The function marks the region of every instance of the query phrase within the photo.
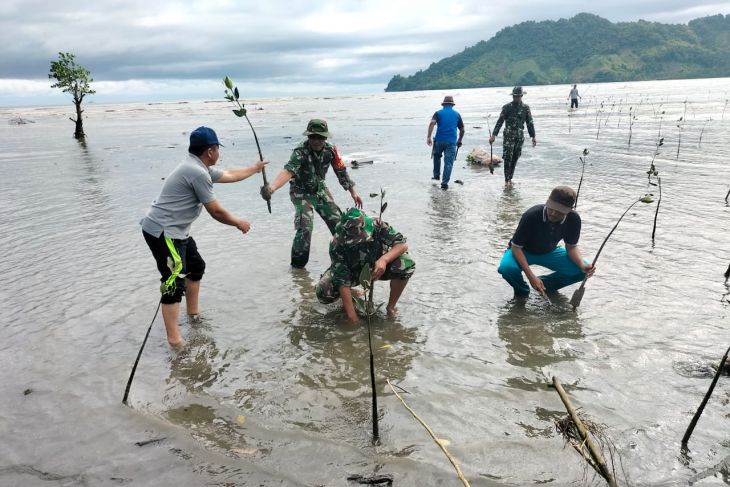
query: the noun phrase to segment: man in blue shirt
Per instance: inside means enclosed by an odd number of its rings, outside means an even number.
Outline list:
[[[433,180],[439,180],[441,173],[441,158],[443,153],[444,159],[443,177],[441,185],[441,189],[448,189],[448,183],[450,179],[452,169],[456,156],[457,147],[461,147],[463,138],[465,131],[463,122],[459,113],[452,108],[455,104],[452,96],[446,96],[442,103],[442,109],[434,113],[428,128],[427,145],[433,147],[432,151],[433,161]],[[432,141],[432,133],[435,126],[438,126],[435,138]],[[458,140],[457,137],[457,128],[458,130]]]
[[[533,206],[523,214],[513,237],[500,263],[498,271],[513,288],[516,296],[528,296],[530,288],[522,277],[522,271],[526,275],[531,286],[541,294],[556,291],[561,288],[582,280],[587,273],[590,277],[594,271],[593,266],[584,260],[578,247],[581,227],[581,217],[572,209],[576,198],[575,192],[567,186],[558,186],[552,190],[549,198],[545,204]],[[529,266],[536,265],[555,271],[550,274],[537,277]],[[561,239],[565,241],[565,248],[557,246]]]

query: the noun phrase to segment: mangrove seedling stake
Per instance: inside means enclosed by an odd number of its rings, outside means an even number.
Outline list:
[[[244,117],[248,123],[253,133],[255,141],[258,151],[260,160],[263,160],[263,156],[257,136],[256,132],[247,116],[247,111],[244,105],[240,102],[239,97],[240,96],[238,88],[234,86],[233,81],[227,75],[223,80],[226,87],[224,98],[229,101],[237,105],[238,109],[232,110],[235,115],[239,117]],[[262,173],[264,186],[268,185],[265,168],[262,168]],[[271,204],[270,200],[267,200],[267,207],[270,214],[271,212]]]

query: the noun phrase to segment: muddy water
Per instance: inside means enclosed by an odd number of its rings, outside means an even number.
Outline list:
[[[554,422],[565,414],[561,401],[547,383],[556,375],[587,416],[605,425],[621,459],[624,476],[634,485],[729,485],[729,467],[712,469],[730,454],[729,422],[730,378],[721,378],[692,438],[690,459],[679,457],[679,441],[710,382],[715,365],[729,344],[727,292],[722,275],[730,261],[728,208],[723,199],[730,183],[730,112],[723,116],[728,79],[584,85],[580,110],[567,112],[567,86],[529,87],[525,100],[533,110],[539,145],[524,148],[511,190],[504,190],[501,173],[466,166],[464,158],[472,148],[483,146],[501,105],[509,100],[508,88],[338,97],[258,100],[248,105],[273,177],[280,170],[310,117],[326,117],[345,159],[375,161],[350,172],[363,196],[385,187],[389,204],[385,219],[407,236],[417,268],[393,321],[377,315],[373,332],[379,396],[381,443],[372,446],[367,331],[347,327],[340,309],[317,303],[313,285],[328,265],[326,226],[317,219],[308,270],[294,272],[288,265],[293,209],[285,193],[275,194],[271,216],[257,193],[260,178],[215,188],[223,206],[253,221],[253,229],[246,237],[203,214],[192,230],[208,266],[201,294],[202,321],[182,324],[188,347],[177,354],[169,351],[159,316],[139,365],[128,408],[120,404],[125,382],[158,301],[155,267],[137,224],[167,175],[184,156],[188,132],[200,124],[215,127],[225,145],[219,165],[232,168],[257,157],[251,134],[221,101],[87,106],[87,145],[75,143],[68,117],[73,106],[0,110],[1,119],[22,117],[34,122],[23,125],[1,124],[2,203],[0,267],[3,271],[0,421],[0,485],[349,485],[347,475],[391,474],[401,486],[457,485],[456,474],[436,445],[387,388],[386,378],[410,392],[403,397],[448,445],[472,485],[583,485],[594,477],[555,431]],[[577,312],[567,304],[574,286],[547,302],[535,295],[520,305],[495,269],[523,210],[545,200],[553,185],[579,183],[582,149],[590,149],[578,206],[583,222],[581,248],[590,259],[624,208],[648,190],[646,175],[660,130],[665,142],[655,162],[662,178],[662,200],[655,243],[650,240],[655,204],[635,206],[609,241]],[[430,181],[429,150],[424,141],[428,122],[445,94],[453,94],[468,131],[451,179],[463,180],[444,192]],[[330,174],[330,187],[343,208],[352,202]],[[376,288],[376,301],[387,299],[386,285]],[[366,209],[374,213],[378,202],[366,197]]]

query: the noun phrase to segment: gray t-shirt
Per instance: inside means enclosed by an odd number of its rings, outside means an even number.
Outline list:
[[[167,177],[160,193],[153,202],[145,217],[140,222],[144,231],[158,238],[163,232],[166,237],[174,239],[183,239],[189,236],[191,224],[200,214],[203,205],[215,200],[213,189],[213,183],[219,180],[224,171],[213,167],[208,168],[199,158],[192,154],[188,154],[188,158],[183,162]]]
[[[578,99],[579,96],[577,88],[572,88],[570,91],[569,97],[572,99]]]

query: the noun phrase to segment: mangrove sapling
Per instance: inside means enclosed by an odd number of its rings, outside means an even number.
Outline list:
[[[678,143],[677,148],[676,159],[678,159],[680,151],[681,141],[681,137],[683,122],[683,117],[680,117],[677,122],[676,126],[678,129]]]
[[[437,444],[454,468],[460,480],[465,487],[469,487],[470,485],[468,481],[464,476],[457,462],[456,461],[446,448],[448,443],[447,440],[438,438],[430,427],[417,415],[413,409],[408,406],[395,389],[392,383],[388,379],[387,382],[395,396],[400,400],[403,405],[411,414],[427,431],[436,444]]]
[[[596,131],[597,129],[596,136],[596,140],[598,140],[600,131],[601,123],[601,113],[603,113],[603,102],[601,102],[600,106],[596,111]]]
[[[719,377],[725,368],[726,366],[726,362],[730,353],[730,346],[723,356],[719,364],[718,370],[717,370],[709,388],[702,401],[698,409],[692,419],[682,439],[682,451],[688,451],[687,444],[700,417],[714,389]]]
[[[678,159],[680,151],[681,139],[681,135],[684,123],[686,119],[687,101],[686,99],[684,102],[684,111],[683,116],[679,118],[677,125],[678,131],[678,139],[677,152],[676,159]]]
[[[722,118],[720,119],[724,120],[724,116],[726,109],[727,106],[729,101],[730,100],[726,99],[725,102],[722,113]]]
[[[369,356],[369,361],[371,385],[372,410],[373,442],[376,445],[379,440],[377,393],[375,375],[374,356],[372,346],[371,317],[375,312],[373,302],[374,282],[370,265],[364,265],[359,276],[359,281],[363,288],[368,294],[367,303],[361,298],[353,297],[354,303],[357,310],[366,315],[368,336]],[[378,243],[378,250],[376,255],[380,255],[382,249],[379,235],[382,223],[382,215],[387,207],[387,202],[384,202],[385,191],[381,188],[380,194],[380,211],[378,221],[373,230],[374,235]],[[379,193],[371,193],[370,197],[377,197]]]
[[[493,152],[493,144],[491,141],[492,133],[491,126],[489,123],[489,119],[491,116],[491,114],[487,114],[487,123],[490,139],[490,159],[489,166],[490,174],[494,174]]]
[[[263,156],[257,136],[256,132],[247,116],[247,111],[244,105],[240,102],[239,97],[240,96],[238,88],[234,86],[232,79],[230,77],[226,76],[223,81],[226,88],[224,92],[225,94],[224,98],[229,101],[237,105],[238,109],[231,110],[238,117],[244,117],[246,120],[253,133],[255,141],[258,151],[260,160],[263,160]],[[268,185],[265,168],[262,168],[262,174],[264,186]],[[267,204],[268,212],[271,213],[271,203],[269,198]]]
[[[699,137],[698,147],[701,147],[701,143],[703,135],[705,129],[707,124],[712,121],[712,118],[710,116],[705,122],[702,127]]]
[[[588,148],[584,148],[582,155],[583,156],[579,156],[579,160],[581,161],[582,165],[582,169],[578,187],[574,204],[574,208],[577,208],[577,204],[584,175],[585,168],[586,164],[587,156],[589,153]]]
[[[630,147],[632,136],[633,126],[638,117],[635,116],[635,112],[633,112],[633,107],[630,107],[629,112],[629,133],[628,144]]]
[[[663,110],[660,115],[659,119],[659,123],[658,134],[660,138],[661,136],[661,130],[663,119],[663,117],[665,113],[665,111]]]
[[[646,194],[632,203],[624,212],[604,239],[592,262],[592,267],[594,267],[606,243],[624,217],[633,207],[636,203],[640,202],[649,203],[653,201],[650,194]],[[585,285],[589,276],[586,274],[579,288],[573,294],[569,303],[574,309],[580,306],[585,290]]]
[[[658,186],[659,192],[659,198],[657,202],[653,224],[652,235],[652,243],[654,242],[655,238],[657,219],[662,196],[661,179],[658,175],[658,171],[655,165],[655,159],[660,152],[660,148],[663,144],[664,138],[660,137],[656,143],[655,150],[650,165],[648,172],[647,170],[648,182],[648,186]],[[652,183],[652,177],[657,177],[657,183]]]

